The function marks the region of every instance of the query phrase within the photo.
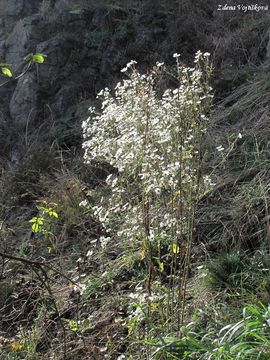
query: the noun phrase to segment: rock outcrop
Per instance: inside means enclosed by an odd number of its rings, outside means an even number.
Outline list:
[[[65,127],[61,133],[71,132],[73,126],[79,127],[81,119],[77,118],[75,114],[82,113],[73,108],[95,99],[96,93],[105,86],[112,86],[119,78],[121,68],[132,59],[137,60],[143,70],[148,68],[158,61],[172,61],[172,52],[181,52],[186,59],[192,59],[194,52],[199,49],[210,51],[221,47],[220,56],[217,55],[217,66],[221,67],[222,55],[226,49],[222,47],[225,42],[221,41],[224,29],[222,23],[227,19],[220,19],[221,14],[212,10],[216,8],[214,1],[200,8],[194,6],[192,16],[198,17],[196,21],[188,16],[192,9],[180,9],[172,2],[157,1],[154,8],[151,1],[146,1],[138,7],[118,1],[111,2],[104,0],[98,2],[81,0],[74,1],[68,0],[0,0],[0,61],[10,63],[14,73],[18,74],[24,70],[25,66],[23,59],[29,53],[41,52],[47,55],[46,62],[40,66],[33,66],[29,72],[17,81],[13,80],[4,88],[0,87],[2,121],[8,122],[18,133],[26,128],[29,133],[41,125],[45,126],[48,141],[55,141],[51,129],[58,123]],[[12,136],[15,147],[20,146],[19,136]],[[198,32],[193,25],[201,23],[202,30]],[[0,74],[0,84],[7,79]],[[1,142],[10,141],[10,137],[4,137]],[[228,54],[226,61],[235,62]],[[213,32],[209,26],[214,26],[217,30]],[[218,22],[212,21],[215,15]],[[73,146],[80,146],[79,142]],[[249,38],[245,36],[243,41]],[[232,46],[228,42],[228,48]],[[268,57],[270,52],[268,45]]]

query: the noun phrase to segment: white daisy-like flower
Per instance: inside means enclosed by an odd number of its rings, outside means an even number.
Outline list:
[[[220,145],[221,146],[216,147],[217,151],[220,152],[224,150],[224,147]]]
[[[86,207],[88,205],[88,201],[86,200],[84,200],[80,202],[79,205],[81,207]]]
[[[133,60],[131,60],[126,66],[127,68],[131,68],[132,66],[137,64],[137,61]]]
[[[159,63],[161,62],[157,62],[156,65],[158,67],[162,67],[164,64],[164,62]]]

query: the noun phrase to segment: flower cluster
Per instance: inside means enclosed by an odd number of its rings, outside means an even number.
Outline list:
[[[199,189],[200,142],[207,126],[208,114],[212,99],[209,77],[211,70],[208,53],[197,52],[193,69],[181,65],[178,53],[172,55],[176,60],[176,72],[170,75],[178,82],[176,88],[165,90],[161,96],[158,90],[158,74],[166,70],[162,62],[148,74],[140,74],[135,68],[136,61],[131,61],[121,72],[128,72],[129,77],[116,85],[114,91],[102,90],[97,96],[101,103],[102,112],[98,113],[95,108],[90,108],[90,117],[83,123],[85,159],[86,163],[97,161],[105,162],[117,169],[118,175],[109,175],[106,181],[110,191],[108,197],[102,198],[100,204],[92,209],[100,221],[110,230],[117,228],[119,236],[129,239],[139,238],[147,235],[150,242],[160,237],[165,238],[174,233],[176,237],[180,227],[185,228],[179,225],[179,221],[185,222],[190,211],[192,201]],[[148,219],[146,225],[146,210]]]

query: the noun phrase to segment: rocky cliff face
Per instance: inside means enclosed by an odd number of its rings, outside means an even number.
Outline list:
[[[50,133],[53,127],[55,132],[59,135],[59,131],[70,137],[72,131],[79,133],[73,127],[80,122],[82,113],[86,116],[89,103],[88,99],[94,97],[96,92],[109,81],[113,81],[120,68],[137,53],[141,53],[143,60],[147,60],[147,55],[143,53],[149,50],[154,51],[159,45],[158,40],[163,39],[167,14],[161,14],[160,24],[152,25],[150,31],[144,24],[140,29],[132,24],[130,13],[123,9],[96,5],[86,1],[78,1],[74,2],[65,0],[50,1],[46,0],[23,0],[19,2],[15,0],[0,0],[0,54],[2,62],[10,63],[14,73],[18,74],[24,69],[23,58],[29,53],[41,52],[47,55],[46,63],[38,67],[34,67],[24,76],[17,81],[11,81],[7,86],[0,88],[2,121],[2,139],[1,150],[10,156],[4,149],[10,149],[10,142],[12,137],[13,147],[20,142],[18,135],[26,131],[30,132],[46,122],[45,129]],[[69,146],[77,139],[69,140],[64,137],[59,140]],[[4,136],[11,123],[14,130],[12,136]],[[0,76],[0,81],[5,81],[4,76]],[[51,133],[51,141],[55,135]]]
[[[81,34],[88,28],[88,14],[78,11],[74,13],[62,1],[54,2],[25,0],[20,2],[20,6],[16,6],[17,1],[10,1],[2,0],[0,4],[2,30],[0,45],[1,57],[5,62],[10,63],[15,74],[20,73],[23,69],[23,58],[30,52],[40,52],[48,55],[48,60],[45,65],[39,68],[33,68],[24,76],[17,81],[11,82],[9,86],[1,89],[1,94],[6,101],[1,104],[1,109],[5,117],[9,117],[14,127],[20,131],[24,129],[26,124],[40,124],[47,116],[46,110],[54,117],[64,114],[68,107],[80,100],[80,82],[73,78],[72,70],[68,66],[73,52],[81,46]]]
[[[131,59],[136,59],[144,70],[158,60],[162,61],[170,59],[173,52],[181,52],[186,60],[190,59],[194,51],[199,48],[212,52],[215,48],[215,61],[218,68],[225,68],[229,64],[234,70],[239,60],[249,56],[248,60],[259,63],[264,58],[266,50],[266,37],[262,44],[262,35],[267,29],[263,21],[256,22],[250,17],[250,29],[251,35],[232,21],[224,28],[229,16],[216,11],[216,5],[212,2],[179,7],[174,1],[156,1],[154,9],[151,1],[134,1],[125,6],[119,1],[101,1],[97,3],[93,1],[46,0],[0,0],[0,61],[12,64],[13,71],[17,74],[24,69],[23,58],[29,53],[41,52],[47,55],[46,63],[41,66],[34,67],[24,76],[17,81],[12,81],[6,86],[0,88],[2,118],[0,122],[1,152],[10,159],[13,148],[23,157],[25,142],[21,140],[30,134],[35,134],[39,127],[45,135],[47,143],[57,142],[60,146],[69,147],[80,145],[80,121],[87,116],[87,108],[95,98],[95,94],[104,86],[111,86],[119,79],[120,69]],[[241,46],[247,47],[242,51],[232,48],[240,36]],[[234,32],[224,41],[226,33],[231,25]],[[0,75],[0,82],[5,79]],[[261,42],[256,44],[256,39]]]

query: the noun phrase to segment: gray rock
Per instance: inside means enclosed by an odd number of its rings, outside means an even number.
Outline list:
[[[25,16],[38,12],[40,6],[43,0],[0,0],[0,11],[1,17],[14,17]]]
[[[24,1],[22,0],[19,1],[15,0],[0,0],[0,11],[1,17],[12,16],[19,16],[22,11],[24,7]]]
[[[40,82],[44,89],[48,89],[56,85],[57,81],[58,83],[60,69],[64,67],[69,56],[72,46],[68,40],[64,38],[63,34],[59,34],[54,37],[37,45],[36,52],[41,53],[47,55],[46,62],[39,67],[39,72]]]
[[[14,22],[23,17],[31,15],[38,12],[41,4],[43,0],[0,0],[0,17],[2,21],[1,29],[5,31],[10,31],[14,25]]]
[[[270,27],[267,33],[268,39],[268,41],[266,51],[266,56],[267,60],[270,60]]]
[[[13,30],[6,40],[5,44],[6,48],[6,62],[13,64],[14,68],[12,69],[15,71],[20,71],[22,67],[22,60],[29,52],[33,52],[33,48],[38,36],[35,26],[39,24],[39,19],[38,15],[33,15],[17,22]]]
[[[3,41],[0,41],[0,61],[4,60],[5,58],[5,52],[6,48],[5,41],[1,40]]]
[[[69,107],[76,104],[79,92],[78,85],[77,85],[73,83],[67,83],[69,84],[64,84],[60,89],[55,95],[54,98],[56,99],[52,105],[51,106],[52,112],[53,110],[54,115],[61,117],[66,111]]]
[[[35,74],[29,72],[23,77],[19,79],[16,87],[11,99],[9,107],[10,114],[15,123],[20,127],[20,126],[24,127],[28,122],[33,120],[36,114],[36,110],[38,94],[38,88],[39,88]]]

